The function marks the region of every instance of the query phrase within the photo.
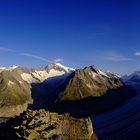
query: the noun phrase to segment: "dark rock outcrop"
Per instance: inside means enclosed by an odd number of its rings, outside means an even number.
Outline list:
[[[97,138],[95,134],[93,133],[92,124],[90,119],[77,119],[70,116],[68,115],[70,114],[59,115],[56,113],[52,113],[44,111],[46,110],[42,110],[34,111],[28,110],[28,111],[20,115],[20,117],[17,117],[14,119],[9,120],[6,124],[1,124],[0,127],[0,139],[9,140],[17,140],[21,139],[36,140],[57,140],[61,139],[68,140],[97,140]]]

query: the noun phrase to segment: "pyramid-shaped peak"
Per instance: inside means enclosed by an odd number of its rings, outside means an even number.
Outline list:
[[[65,66],[60,63],[55,63],[57,62],[53,63],[52,63],[45,67],[45,69],[49,70],[54,69],[60,71],[70,72],[75,70],[75,69]]]

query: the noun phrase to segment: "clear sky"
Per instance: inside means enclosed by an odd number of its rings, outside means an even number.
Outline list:
[[[90,65],[94,65],[101,69],[113,71],[121,74],[128,73],[138,70],[140,70],[140,4],[139,0],[0,0],[0,66],[9,66],[15,64],[29,67],[44,66],[53,61],[62,61],[61,63],[68,66],[77,68]]]

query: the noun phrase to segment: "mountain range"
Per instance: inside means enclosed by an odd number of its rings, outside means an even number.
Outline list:
[[[82,101],[94,97],[94,101],[98,97],[106,95],[108,91],[120,89],[122,87],[124,87],[124,83],[121,78],[117,75],[109,72],[104,72],[100,70],[93,66],[86,67],[82,69],[75,69],[64,66],[59,63],[53,63],[43,68],[31,69],[18,66],[8,67],[9,68],[4,67],[0,67],[0,117],[9,117],[13,116],[18,115],[22,112],[27,109],[29,103],[29,108],[34,109],[38,109],[42,108],[56,110],[56,105],[54,108],[54,104],[60,103],[66,101]],[[112,93],[108,95],[112,97]],[[113,96],[117,96],[114,93]],[[129,97],[130,95],[125,97]]]

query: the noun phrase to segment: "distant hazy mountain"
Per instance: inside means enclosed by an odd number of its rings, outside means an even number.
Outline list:
[[[137,71],[129,75],[126,75],[122,77],[125,82],[135,82],[140,81],[140,71]]]

